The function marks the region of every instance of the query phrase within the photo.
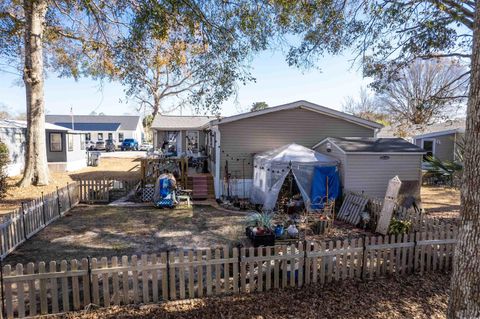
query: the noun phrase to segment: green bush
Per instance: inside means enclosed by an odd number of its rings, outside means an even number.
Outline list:
[[[5,143],[4,143],[0,141],[0,198],[1,198],[5,197],[7,189],[7,181],[6,166],[8,165],[9,161],[9,153],[8,148]]]
[[[388,230],[388,233],[392,235],[397,235],[404,234],[408,233],[412,225],[411,221],[400,220],[393,218],[390,223]]]

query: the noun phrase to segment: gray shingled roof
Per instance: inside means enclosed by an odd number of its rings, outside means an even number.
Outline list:
[[[403,131],[405,137],[412,137],[420,135],[435,133],[439,133],[444,131],[448,132],[449,131],[458,130],[460,131],[465,130],[465,118],[457,118],[459,119],[454,119],[443,122],[431,124],[432,125],[415,125],[404,127],[399,128],[398,126],[388,126],[383,128],[378,132],[377,137],[392,137],[399,136],[399,131]]]
[[[329,141],[334,144],[347,153],[426,153],[423,149],[401,138],[371,138],[349,137],[343,138],[328,138]]]
[[[214,116],[182,116],[166,115],[162,115],[158,114],[154,119],[151,126],[153,128],[161,130],[168,130],[191,129],[198,129],[202,127],[208,123],[212,120],[217,118]]]
[[[140,120],[140,116],[118,115],[74,115],[74,122],[83,123],[120,123],[120,130],[136,130],[138,124]],[[55,124],[60,123],[71,123],[72,118],[71,115],[46,115],[46,122]]]

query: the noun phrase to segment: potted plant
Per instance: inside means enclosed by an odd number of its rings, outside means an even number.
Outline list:
[[[272,221],[273,213],[260,212],[256,212],[251,214],[248,218],[248,223],[249,225],[246,229],[246,235],[252,240],[254,247],[263,246],[270,246],[274,245],[275,237],[272,227]]]

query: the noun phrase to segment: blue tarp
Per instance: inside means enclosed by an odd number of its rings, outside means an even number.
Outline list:
[[[158,190],[159,194],[156,195],[158,196],[154,196],[154,204],[158,207],[173,207],[174,205],[174,192],[171,179],[166,178],[162,178],[158,180]]]
[[[339,195],[340,191],[340,182],[338,168],[334,166],[328,166],[326,167],[315,167],[312,180],[311,193],[310,197],[312,202],[311,207],[313,209],[321,209],[326,201],[327,193],[327,176],[328,178],[328,196],[330,200],[336,199]]]

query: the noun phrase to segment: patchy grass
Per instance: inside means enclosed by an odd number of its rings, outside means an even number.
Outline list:
[[[460,190],[455,188],[432,186],[422,186],[421,191],[422,205],[426,212],[428,216],[434,217],[451,219],[459,217],[460,205]]]
[[[323,287],[312,285],[304,288],[277,290],[269,292],[189,300],[177,302],[168,302],[156,305],[114,307],[88,312],[75,313],[58,316],[58,318],[105,319],[121,318],[125,319],[136,318],[254,318],[260,319],[275,318],[377,318],[381,319],[412,318],[446,318],[446,313],[448,298],[449,275],[437,273],[420,276],[394,277],[372,281],[344,281]]]
[[[163,210],[150,207],[123,207],[79,205],[73,209],[63,218],[50,225],[33,237],[7,257],[4,262],[10,264],[67,259],[90,257],[105,257],[158,252],[169,249],[190,248],[205,248],[228,244],[235,244],[239,238],[243,238],[245,214],[240,212],[233,212],[214,209],[210,206],[195,206],[190,209]]]
[[[42,192],[47,193],[54,192],[57,187],[63,187],[75,180],[84,179],[99,179],[108,177],[112,178],[127,179],[140,179],[140,159],[136,158],[101,158],[100,165],[96,167],[87,167],[81,170],[70,172],[52,172],[50,175],[50,184],[46,186],[39,186],[19,187],[15,185],[21,180],[21,176],[10,177],[7,182],[9,187],[5,198],[0,201],[0,214],[6,214],[19,207],[22,201],[26,201],[41,197]]]

